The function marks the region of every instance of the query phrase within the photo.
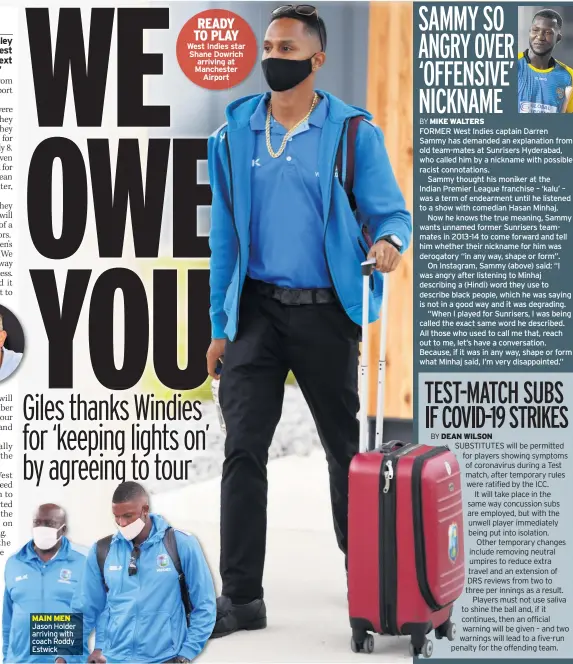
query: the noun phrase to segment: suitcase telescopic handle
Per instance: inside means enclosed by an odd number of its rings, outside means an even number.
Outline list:
[[[375,259],[369,259],[361,264],[363,280],[362,315],[362,345],[360,369],[360,412],[359,421],[360,425],[359,448],[361,452],[367,451],[369,447],[368,422],[367,408],[368,404],[369,350],[369,336],[368,332],[369,320],[370,286],[370,280],[373,274],[376,263]],[[381,447],[383,438],[383,419],[385,387],[386,353],[387,325],[388,319],[389,274],[383,272],[383,291],[381,311],[380,334],[380,347],[378,369],[378,383],[376,417],[376,437],[375,448]]]

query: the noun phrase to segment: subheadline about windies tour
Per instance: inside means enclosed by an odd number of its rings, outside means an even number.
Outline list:
[[[187,455],[180,459],[181,452],[200,452],[206,450],[208,427],[183,429],[174,423],[199,423],[203,416],[200,401],[183,400],[179,393],[167,401],[148,395],[134,395],[132,401],[111,396],[108,400],[87,400],[79,394],[73,394],[66,399],[48,400],[42,395],[29,394],[24,397],[23,410],[25,422],[23,430],[23,449],[24,479],[39,486],[41,482],[58,482],[65,486],[74,481],[112,479],[121,482],[130,477],[137,481],[153,480],[188,480],[191,476],[193,459]],[[102,421],[131,422],[127,427],[106,428]],[[67,454],[81,452],[83,458],[70,458]],[[90,422],[94,423],[91,429],[84,425]],[[111,452],[114,458],[102,458]]]
[[[414,4],[415,59],[414,80],[414,181],[416,229],[415,266],[415,364],[417,372],[417,412],[420,442],[449,445],[458,455],[463,477],[467,571],[466,591],[456,606],[459,635],[454,643],[437,643],[436,654],[449,659],[504,656],[523,658],[570,657],[573,584],[569,568],[572,553],[570,500],[573,381],[573,348],[571,287],[573,276],[569,235],[572,217],[573,147],[571,115],[518,113],[517,78],[518,53],[528,46],[518,44],[518,4]]]
[[[187,269],[186,338],[180,340],[178,270],[161,268],[152,272],[152,299],[148,301],[145,283],[136,272],[121,266],[94,273],[89,269],[67,269],[63,288],[58,291],[55,269],[29,270],[48,340],[49,394],[26,394],[22,400],[24,479],[36,483],[57,482],[65,486],[76,480],[188,480],[194,455],[205,450],[209,424],[204,422],[201,403],[182,396],[205,382],[205,351],[210,339],[208,270]],[[169,28],[169,9],[165,7],[97,8],[90,13],[89,39],[84,42],[81,11],[77,8],[61,8],[55,24],[45,8],[27,8],[26,22],[39,127],[54,127],[54,135],[42,140],[33,151],[28,168],[28,220],[31,239],[38,254],[55,262],[72,258],[82,245],[90,218],[86,212],[93,205],[99,259],[122,259],[126,232],[132,232],[135,259],[158,258],[166,191],[172,202],[171,257],[200,260],[209,257],[208,239],[197,235],[197,207],[211,204],[210,185],[197,183],[198,163],[207,158],[207,138],[149,138],[143,151],[140,140],[129,137],[114,139],[118,153],[113,164],[109,138],[88,138],[79,143],[65,136],[64,110],[74,97],[76,127],[101,127],[104,107],[109,91],[108,73],[113,29],[117,35],[117,128],[170,127],[170,106],[144,104],[144,79],[163,74],[163,53],[144,53],[143,32]],[[74,344],[79,315],[87,309],[89,317],[90,369],[99,383],[110,391],[109,398],[95,400],[74,390]],[[132,389],[144,376],[149,352],[159,384],[174,396],[164,400],[150,393],[121,398],[121,391]],[[62,229],[55,235],[50,216],[54,165],[59,160],[62,166]],[[123,365],[119,369],[114,362],[114,298],[123,295]],[[187,363],[182,368],[178,362],[178,343],[187,343]],[[125,229],[129,201],[131,229]],[[56,390],[67,390],[65,398],[58,398]]]

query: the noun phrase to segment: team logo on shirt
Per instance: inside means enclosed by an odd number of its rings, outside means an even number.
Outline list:
[[[457,558],[458,554],[459,547],[458,542],[458,528],[457,523],[453,522],[449,527],[448,532],[448,556],[451,562],[455,562]]]
[[[556,113],[558,107],[547,104],[532,102],[522,101],[520,104],[520,113]]]
[[[63,583],[69,583],[71,578],[72,574],[71,570],[63,568],[60,571],[60,577],[59,581]]]
[[[564,99],[565,95],[565,91],[563,88],[559,87],[557,89],[556,87],[556,92],[557,96],[560,100]]]
[[[162,571],[169,566],[169,559],[167,555],[165,554],[161,554],[157,556],[157,561],[158,571]]]

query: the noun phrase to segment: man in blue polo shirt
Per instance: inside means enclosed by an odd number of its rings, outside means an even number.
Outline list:
[[[239,99],[226,109],[227,122],[209,140],[209,174],[213,195],[210,240],[210,265],[212,341],[207,353],[208,373],[217,380],[217,362],[224,356],[219,395],[227,432],[221,491],[221,573],[223,585],[213,637],[225,636],[240,629],[263,629],[267,623],[262,584],[266,538],[267,476],[268,448],[281,415],[285,378],[292,369],[314,418],[327,457],[335,531],[340,549],[347,552],[348,468],[358,448],[358,366],[362,308],[362,280],[360,264],[368,255],[376,260],[377,272],[372,280],[370,320],[377,319],[382,293],[382,272],[394,271],[411,238],[411,220],[391,169],[380,129],[372,125],[370,113],[348,105],[326,92],[315,89],[315,74],[325,62],[326,28],[316,9],[309,5],[287,5],[274,10],[265,35],[262,68],[272,93]],[[356,217],[335,168],[338,145],[351,117],[364,116],[356,134],[353,194],[357,203]],[[369,249],[361,228],[365,226],[373,243]]]

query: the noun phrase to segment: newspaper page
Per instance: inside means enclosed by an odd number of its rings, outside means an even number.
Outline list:
[[[571,7],[524,6],[514,3],[494,5],[415,5],[415,49],[421,63],[415,71],[415,138],[417,146],[414,174],[418,238],[415,275],[415,349],[418,372],[417,412],[419,437],[449,445],[457,454],[463,478],[467,582],[465,591],[457,605],[458,640],[437,651],[447,661],[471,659],[568,659],[571,646],[571,602],[569,491],[572,387],[571,263],[568,259],[573,155],[570,94],[572,42],[566,31]]]
[[[366,656],[387,664],[429,658],[437,662],[571,660],[570,463],[573,349],[571,325],[573,269],[567,255],[573,166],[573,4],[368,2],[350,0],[283,5],[265,0],[228,2],[27,0],[0,3],[0,568],[3,663],[348,662]]]

